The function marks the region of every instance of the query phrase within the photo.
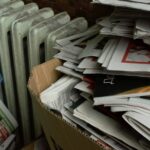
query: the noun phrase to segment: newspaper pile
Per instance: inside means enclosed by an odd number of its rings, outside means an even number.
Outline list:
[[[10,148],[11,150],[11,148],[14,149],[15,145],[15,132],[18,126],[18,125],[16,121],[9,111],[8,110],[1,100],[0,101],[0,148],[1,150],[5,150]]]
[[[2,89],[3,85],[3,79],[1,73],[0,76],[0,150],[15,150],[16,146],[16,140],[15,142],[16,137],[15,132],[18,126],[18,124],[14,118],[6,107],[3,102],[4,102],[3,91]]]
[[[150,149],[150,138],[149,134],[150,130],[150,106],[149,99],[150,93],[150,79],[148,78],[150,75],[150,70],[149,66],[150,62],[150,46],[146,44],[140,39],[135,40],[129,36],[124,36],[129,34],[133,30],[129,29],[117,28],[114,33],[122,32],[122,37],[111,34],[103,34],[100,32],[103,27],[99,23],[89,28],[85,27],[82,31],[71,35],[58,38],[53,43],[54,47],[50,50],[57,51],[54,57],[62,60],[63,65],[56,68],[56,70],[65,74],[64,76],[51,86],[40,94],[41,102],[49,109],[54,110],[61,114],[63,118],[74,126],[85,130],[88,135],[106,149],[127,150],[137,149],[140,150]],[[104,21],[108,26],[107,20]],[[131,19],[128,23],[128,26],[130,23]],[[121,20],[126,22],[128,20]]]
[[[98,25],[99,23],[102,27],[102,29],[100,31],[101,34],[106,35],[120,36],[130,38],[138,39],[142,39],[144,43],[149,44],[150,44],[150,31],[149,33],[150,27],[150,20],[149,22],[150,13],[138,11],[134,11],[129,9],[124,9],[116,8],[112,14],[108,17],[103,18],[99,21]]]
[[[101,4],[115,6],[120,7],[124,7],[136,9],[147,11],[150,11],[150,6],[149,8],[150,4],[150,1],[148,0],[93,0],[93,3],[99,3]]]

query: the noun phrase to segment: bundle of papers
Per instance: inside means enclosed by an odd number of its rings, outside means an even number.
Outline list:
[[[0,137],[0,144],[1,144],[15,131],[18,126],[17,122],[16,121],[9,111],[8,110],[1,100],[0,101],[0,134],[1,132]]]
[[[73,70],[81,74],[108,74],[115,75],[113,74],[122,75],[126,75],[137,76],[148,77],[150,73],[149,63],[150,61],[150,46],[146,44],[141,40],[134,40],[130,38],[121,37],[112,37],[108,35],[103,35],[99,34],[100,26],[96,25],[86,31],[82,33],[78,34],[62,39],[56,40],[56,44],[55,44],[54,48],[60,51],[54,57],[65,61],[63,68],[59,68],[59,71],[68,68]],[[98,24],[106,24],[109,26],[108,20],[107,19]],[[123,35],[124,36],[130,33],[126,30],[122,31]],[[114,20],[118,23],[119,24],[118,20]],[[121,29],[123,27],[121,22]],[[118,34],[119,32],[114,31]]]
[[[104,115],[100,114],[93,109],[92,110],[92,105],[91,101],[86,101],[82,98],[80,99],[75,101],[71,101],[65,104],[64,107],[67,109],[64,111],[63,118],[74,126],[77,127],[77,125],[83,129],[85,130],[88,135],[89,136],[95,141],[99,143],[104,149],[113,150],[111,149],[122,150],[133,149],[129,147],[129,146],[122,142],[120,142],[116,139],[112,137],[111,133],[109,133],[109,129],[107,130],[109,134],[108,135],[105,133],[105,129],[103,129],[103,123],[101,126],[101,130],[100,127],[97,128],[95,123],[92,124],[91,120],[98,122],[98,118],[103,116]],[[85,106],[85,111],[87,111],[82,114],[82,113],[84,110],[80,107],[84,107]],[[108,120],[112,120],[112,119],[106,116],[105,116]],[[90,116],[86,113],[90,111],[91,113],[89,114],[91,114]],[[126,138],[123,134],[124,133],[120,133],[122,136]],[[93,115],[93,112],[97,113],[97,115],[96,117],[94,113]],[[85,119],[86,121],[82,118],[85,114]],[[86,107],[86,103],[89,107],[87,109]],[[125,135],[130,136],[128,133]],[[101,116],[97,117],[99,116],[98,115],[103,115]],[[100,129],[100,131],[96,130],[99,129]],[[81,109],[81,111],[78,110]],[[86,119],[87,116],[88,119]],[[100,119],[99,122],[101,122]],[[81,113],[80,115],[78,114]],[[91,127],[92,126],[94,127]],[[104,132],[101,132],[102,131]]]
[[[149,146],[150,144],[149,129],[150,121],[146,121],[150,118],[149,113],[150,110],[148,96],[150,96],[150,66],[149,68],[150,60],[150,46],[144,43],[143,40],[148,42],[149,38],[149,33],[148,25],[142,23],[142,14],[137,11],[128,10],[130,11],[116,9],[110,17],[103,18],[95,25],[87,29],[86,31],[63,37],[56,39],[53,50],[57,52],[54,57],[59,59],[63,62],[61,66],[56,67],[56,70],[66,75],[61,78],[50,87],[41,93],[40,96],[42,103],[48,108],[60,112],[63,118],[75,127],[80,127],[90,137],[97,142],[105,149],[128,150],[136,149],[141,150],[150,150]],[[129,1],[124,3],[138,3],[138,5],[149,5],[148,1],[141,2],[133,1]],[[144,20],[147,19],[145,15]],[[134,36],[137,39],[133,39]],[[125,1],[120,1],[121,3]]]
[[[103,18],[102,17],[98,23],[100,26],[101,24],[100,34],[104,35],[124,37],[138,39],[142,39],[144,43],[148,44],[149,46],[150,42],[150,31],[149,33],[150,26],[150,22],[149,20],[150,14],[146,12],[136,11],[128,9],[120,9],[116,8],[113,13],[110,16]]]
[[[74,94],[76,92],[73,89],[73,87],[77,84],[78,80],[78,79],[67,76],[65,76],[63,77],[54,84],[40,94],[40,97],[42,102],[47,108],[52,109],[61,113],[63,113],[64,104],[68,102]]]
[[[150,4],[150,1],[148,0],[93,0],[93,3],[99,3],[101,4],[115,6],[120,7],[124,7],[136,9],[147,11],[150,11],[150,6],[149,8]]]
[[[119,17],[121,18],[110,16],[112,17],[107,17],[103,19],[103,20],[98,23],[99,24],[103,27],[100,31],[101,34],[108,35],[121,36],[125,37],[129,37],[129,38],[133,37],[134,23],[135,25],[134,20],[133,18],[127,18]]]
[[[98,84],[95,84],[94,95],[94,101],[97,106],[102,99],[102,101],[105,100],[113,99],[133,97],[149,96],[150,94],[150,88],[149,83],[150,85],[150,79],[134,77],[113,76],[112,76],[104,75],[99,75],[95,77],[95,82]]]
[[[149,141],[150,141],[150,135],[149,137],[150,127],[150,121],[149,123],[150,117],[150,103],[149,98],[139,98],[135,97],[137,98],[128,98],[120,99],[102,100],[100,103],[100,100],[98,105],[102,105],[106,107],[110,107],[112,112],[114,113],[123,112],[124,114],[122,116],[125,121],[138,132]]]
[[[74,110],[74,116],[90,124],[98,129],[111,136],[114,137],[119,140],[136,149],[145,149],[140,145],[141,144],[137,142],[140,137],[133,133],[132,130],[130,131],[122,126],[117,122],[111,118],[99,112],[98,112],[92,108],[92,104],[90,102],[86,101],[78,107]]]
[[[15,150],[16,146],[15,148],[16,144],[15,137],[17,137],[13,134],[9,136],[3,143],[3,144],[0,145],[0,150]]]

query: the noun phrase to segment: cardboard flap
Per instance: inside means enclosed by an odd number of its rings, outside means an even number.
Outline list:
[[[33,68],[33,69],[31,73],[31,75],[28,82],[28,87],[32,93],[32,94],[37,95],[38,95],[44,90],[50,86],[52,84],[58,80],[58,79],[61,75],[61,73],[55,70],[56,67],[62,65],[62,62],[58,59],[53,59],[49,61],[47,61],[47,62],[37,66]]]

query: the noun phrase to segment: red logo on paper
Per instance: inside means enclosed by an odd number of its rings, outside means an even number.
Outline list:
[[[123,57],[122,62],[122,63],[126,63],[139,64],[150,64],[150,47],[142,42],[138,40],[135,42],[131,42],[126,50],[126,51]]]

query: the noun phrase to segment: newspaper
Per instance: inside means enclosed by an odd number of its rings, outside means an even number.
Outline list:
[[[144,149],[137,140],[141,138],[137,135],[136,135],[131,131],[127,129],[122,127],[119,123],[105,115],[101,114],[103,113],[98,112],[92,108],[92,104],[90,102],[86,101],[84,103],[79,106],[79,107],[74,110],[74,116],[90,124],[101,131],[102,131],[107,134],[116,138],[134,148],[138,150],[144,150]],[[123,129],[125,130],[122,130]]]
[[[66,37],[68,38],[61,39],[56,41],[56,44],[54,48],[58,49],[58,50],[67,52],[68,53],[75,54],[73,55],[78,56],[82,51],[83,50],[82,46],[87,43],[85,42],[88,41],[89,38],[95,35],[97,35],[100,29],[100,26],[98,25],[96,25],[90,28],[86,31],[82,33],[76,34],[72,36]]]
[[[91,95],[93,95],[93,88],[91,84],[87,82],[83,81],[81,81],[81,82],[77,84],[74,88],[81,91]]]
[[[140,19],[136,20],[136,22],[134,36],[135,39],[142,39],[150,37],[150,30],[149,32],[150,28],[150,21],[145,19]]]
[[[106,42],[108,41],[108,37],[105,37],[101,35],[99,35],[93,38],[88,41],[85,48],[84,49],[78,56],[79,59],[82,59],[86,57],[97,57],[101,55],[101,52],[103,48],[104,47]]]
[[[150,124],[149,120],[150,116],[150,102],[148,98],[141,98],[135,97],[137,98],[130,98],[118,99],[104,100],[100,100],[102,101],[98,104],[100,105],[104,105],[106,107],[110,107],[112,112],[116,113],[118,112],[122,112],[124,113],[123,116],[122,116],[125,121],[139,133],[143,136],[149,141],[150,141],[150,135],[149,137],[150,127],[149,129]]]
[[[50,109],[56,110],[57,111],[61,113],[62,113],[64,108],[64,104],[68,102],[69,101],[72,94],[73,92],[74,94],[73,88],[78,82],[79,80],[78,79],[67,76],[65,76],[59,80],[47,89],[40,94],[41,101],[44,105]]]
[[[122,99],[117,98],[105,100],[102,99],[100,103],[98,104],[101,105],[111,105],[109,106],[114,105],[124,105],[138,107],[142,108],[146,110],[149,110],[150,112],[150,103],[149,99],[146,99],[138,97],[135,97],[131,98],[120,98]]]
[[[58,66],[56,69],[56,70],[61,72],[65,74],[76,78],[86,82],[91,83],[93,84],[93,80],[89,77],[88,78],[85,74],[85,76],[79,72],[77,72],[72,69],[62,66]]]
[[[8,110],[1,100],[0,101],[0,133],[1,131],[0,140],[0,144],[1,144],[15,131],[18,126],[18,124],[15,119]]]
[[[83,59],[78,66],[78,68],[83,69],[96,69],[100,67],[101,66],[97,63],[97,59],[93,57],[88,57],[84,59]]]
[[[93,0],[93,3],[100,3],[105,5],[109,5],[119,7],[124,7],[136,9],[147,11],[150,11],[150,7],[148,6],[150,6],[150,2],[149,1],[141,0],[137,1],[139,0],[132,1],[126,0]]]
[[[110,100],[127,98],[145,96],[149,96],[150,94],[150,87],[149,85],[150,79],[142,78],[117,76],[102,75],[99,75],[95,76],[95,83],[94,95],[94,101],[95,105],[98,105],[105,100],[107,100],[106,101],[110,99]],[[129,81],[131,82],[128,82]]]
[[[146,45],[141,41],[133,41],[128,39],[122,38],[124,39],[121,39],[117,47],[107,68],[108,70],[115,71],[119,71],[136,72],[150,72],[150,66],[149,68],[150,60],[150,56],[149,58],[150,52],[149,47]]]
[[[63,66],[68,68],[71,69],[72,69],[78,72],[83,72],[84,70],[85,69],[81,69],[77,67],[79,66],[74,63],[69,62],[65,62],[63,65]]]
[[[65,52],[61,52],[57,54],[53,57],[56,58],[61,59],[62,60],[71,62],[77,64],[81,63],[80,62],[77,58],[77,56],[75,59],[74,55],[71,55]],[[73,59],[73,57],[74,57],[74,58]]]
[[[15,150],[15,145],[16,147],[15,143],[16,145],[15,141],[15,137],[17,137],[13,134],[9,136],[0,146],[0,150]]]
[[[120,150],[128,150],[132,148],[130,148],[126,145],[122,143],[117,141],[113,138],[108,135],[101,132],[97,132],[93,129],[85,122],[73,116],[73,114],[72,114],[74,110],[75,109],[85,101],[81,100],[81,102],[76,102],[74,109],[71,102],[70,104],[70,102],[65,105],[65,108],[68,110],[64,111],[65,120],[67,117],[67,122],[69,118],[69,124],[71,120],[72,123],[75,127],[75,123],[76,124],[84,129],[85,129],[85,130],[87,134],[87,130],[90,134],[90,136],[93,140],[93,135],[96,139],[94,140],[101,142],[101,145],[103,142],[103,145],[106,149],[106,147],[110,149],[110,146],[115,149]]]
[[[107,17],[103,19],[103,20],[98,23],[100,25],[103,27],[100,31],[101,34],[104,35],[109,35],[109,36],[111,35],[116,36],[129,37],[129,38],[133,37],[134,21],[135,23],[134,19],[131,19],[120,17],[121,18],[117,17],[118,18],[111,16],[109,17]]]
[[[130,112],[128,112],[123,115],[124,120],[138,132],[142,135],[149,141],[150,141],[150,120],[149,122],[150,118],[150,115],[145,114],[145,115],[132,111]]]
[[[111,49],[115,44],[114,41],[115,43],[114,39],[112,39],[108,40],[108,41],[105,45],[100,56],[99,57],[97,62],[100,64],[103,64],[105,61],[109,52]]]
[[[124,18],[128,18],[129,20],[129,18],[134,19],[149,19],[150,15],[150,13],[146,11],[144,11],[133,9],[120,7],[116,7],[112,13],[111,16],[115,17],[118,18],[116,17],[122,18],[120,17]]]

